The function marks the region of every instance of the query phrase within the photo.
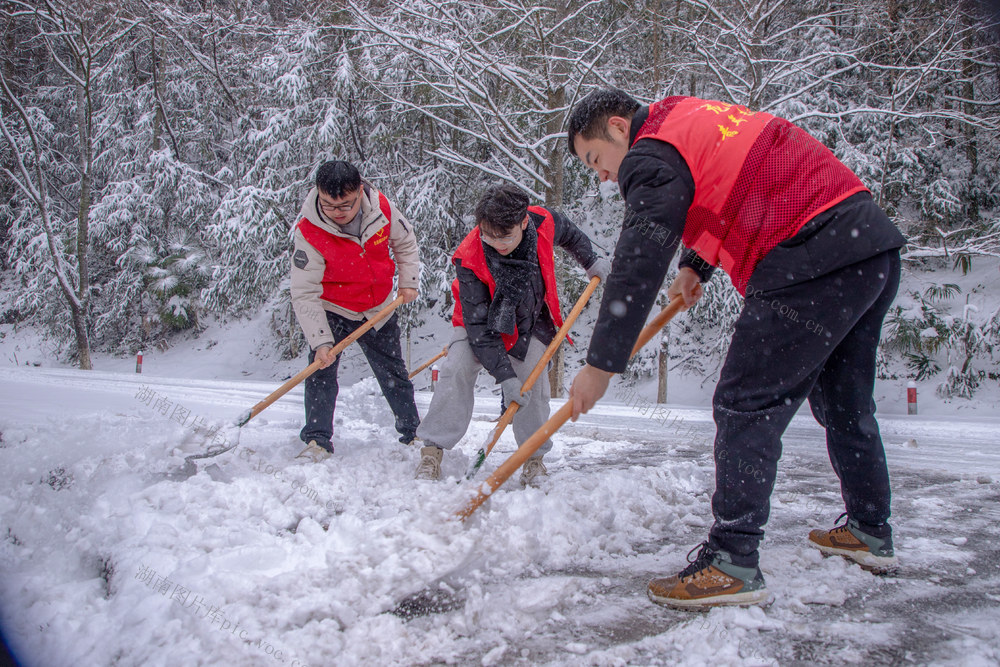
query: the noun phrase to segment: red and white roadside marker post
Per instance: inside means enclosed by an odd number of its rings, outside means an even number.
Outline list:
[[[915,381],[910,380],[907,385],[907,406],[909,415],[915,415],[918,413],[917,404],[917,386]]]
[[[137,354],[136,363],[136,368],[135,372],[140,375],[142,371],[142,365],[143,351],[139,350]]]
[[[436,383],[439,377],[439,370],[436,364],[431,367],[431,387],[432,393],[435,389]]]

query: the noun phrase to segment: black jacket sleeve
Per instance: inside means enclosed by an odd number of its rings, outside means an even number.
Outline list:
[[[456,266],[463,323],[468,335],[469,344],[475,356],[498,384],[505,380],[516,376],[500,334],[487,328],[487,313],[492,300],[490,294],[488,285],[484,284],[471,270],[464,268],[459,261]]]
[[[554,244],[565,249],[585,270],[590,268],[597,260],[598,256],[593,249],[592,244],[588,236],[563,214],[551,209],[555,229],[554,236]]]
[[[678,268],[690,268],[698,274],[700,282],[705,283],[710,279],[716,267],[714,267],[699,256],[696,251],[689,249],[685,249],[678,263]]]
[[[587,363],[602,370],[619,373],[624,371],[632,348],[655,301],[683,232],[687,212],[693,200],[694,183],[686,163],[673,146],[655,139],[642,139],[634,144],[622,162],[618,173],[619,185],[626,202],[626,211],[622,230],[616,246],[612,269],[605,286],[602,302],[587,356]]]

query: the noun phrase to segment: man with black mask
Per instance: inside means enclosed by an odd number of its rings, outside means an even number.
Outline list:
[[[443,449],[451,449],[466,433],[472,416],[475,382],[480,370],[484,367],[502,388],[505,404],[519,403],[512,425],[518,445],[532,435],[548,418],[550,389],[547,376],[544,372],[529,393],[521,394],[521,387],[562,324],[555,277],[554,246],[565,248],[586,271],[588,277],[606,278],[611,263],[595,254],[587,236],[563,215],[540,206],[529,206],[528,194],[513,185],[503,185],[490,187],[475,208],[476,227],[465,237],[452,257],[458,275],[452,286],[455,302],[452,322],[455,327],[433,399],[416,435],[424,444],[416,478],[439,480]],[[549,440],[526,462],[520,479],[522,485],[535,485],[548,474],[541,458],[553,446]]]

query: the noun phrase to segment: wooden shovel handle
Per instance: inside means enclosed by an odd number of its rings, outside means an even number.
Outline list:
[[[572,414],[572,402],[568,401],[530,437],[477,488],[476,496],[469,501],[463,509],[458,512],[457,516],[464,521],[529,458],[554,434],[568,421]],[[630,358],[644,345],[678,312],[683,309],[683,297],[679,296],[673,300],[640,332]]]
[[[568,315],[562,326],[548,346],[545,352],[523,384],[521,390],[522,395],[531,389],[562,342],[566,338],[571,327],[582,311],[600,282],[600,278],[594,275]],[[494,430],[492,439],[485,448],[485,456],[488,456],[506,428],[512,421],[519,407],[518,403],[512,402],[504,413]]]
[[[256,405],[238,421],[238,425],[242,426],[276,401],[294,387],[320,368],[321,361],[317,358],[307,367],[288,380]],[[333,355],[337,356],[347,347],[363,335],[383,319],[389,316],[397,307],[403,303],[403,297],[399,296],[332,348]]]
[[[436,361],[447,355],[448,348],[446,346],[442,351],[430,359],[413,371],[408,375],[408,380],[413,378],[435,362]]]
[[[600,282],[600,277],[594,276],[577,301],[543,355],[523,384],[521,394],[530,391],[547,364],[554,355],[561,343],[567,336],[571,327],[582,311]]]

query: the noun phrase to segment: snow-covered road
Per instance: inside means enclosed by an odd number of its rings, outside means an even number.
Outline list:
[[[677,570],[710,525],[712,420],[708,409],[607,402],[561,431],[547,460],[552,478],[546,490],[502,488],[465,528],[446,519],[469,493],[462,485],[413,481],[418,452],[398,445],[384,401],[370,378],[342,391],[338,404],[337,455],[319,466],[295,461],[302,392],[296,389],[243,429],[236,450],[204,463],[198,475],[170,477],[199,443],[190,424],[231,419],[273,390],[276,385],[39,369],[0,369],[0,536],[0,612],[4,631],[30,665],[153,665],[594,664],[830,664],[839,663],[996,664],[1000,657],[1000,422],[884,415],[880,419],[894,482],[896,543],[903,567],[896,577],[876,578],[837,559],[824,559],[803,543],[809,528],[830,526],[841,510],[838,486],[826,457],[822,431],[805,413],[788,430],[761,565],[776,601],[766,609],[720,609],[701,615],[658,608],[645,599],[645,581]],[[446,454],[444,473],[458,479],[495,418],[499,400],[484,396],[461,452]],[[407,619],[391,613],[402,599],[443,578],[439,605]],[[507,433],[485,466],[493,468],[515,448]],[[419,394],[418,406],[425,411],[430,394]]]

